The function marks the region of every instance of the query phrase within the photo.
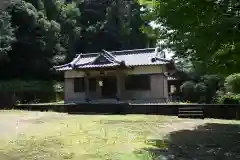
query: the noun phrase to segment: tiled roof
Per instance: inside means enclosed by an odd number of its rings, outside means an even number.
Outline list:
[[[122,61],[126,66],[132,66],[153,65],[157,65],[169,63],[170,61],[161,57],[160,57],[155,53],[157,49],[153,48],[148,48],[146,49],[125,50],[121,51],[110,51],[108,52],[103,50],[103,52],[99,53],[92,53],[80,54],[76,56],[73,61],[67,64],[60,66],[56,66],[55,69],[61,71],[70,70],[74,68],[97,68],[112,67],[120,65]],[[105,58],[108,63],[95,64],[96,59],[102,55]]]
[[[114,67],[120,65],[117,63],[112,63],[110,64],[90,64],[78,66],[77,68],[97,68],[102,67],[100,68],[109,67]]]

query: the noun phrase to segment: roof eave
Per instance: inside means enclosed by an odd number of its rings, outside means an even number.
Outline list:
[[[75,58],[70,62],[69,63],[57,66],[54,66],[53,69],[57,71],[67,71],[65,70],[61,70],[66,67],[70,67],[72,68],[68,70],[72,70],[74,67],[77,61],[79,61],[79,59],[80,59],[82,54],[77,54]]]
[[[130,66],[118,64],[119,65],[114,65],[110,66],[112,65],[108,66],[98,66],[84,67],[84,66],[80,68],[73,68],[72,70],[76,69],[77,70],[87,70],[96,69],[100,69],[115,68],[130,68]]]

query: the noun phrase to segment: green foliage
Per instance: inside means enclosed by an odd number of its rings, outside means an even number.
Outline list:
[[[239,94],[240,92],[240,73],[234,73],[236,74],[229,75],[226,79],[224,85],[227,92],[230,92],[235,94]]]
[[[200,95],[201,96],[205,95],[207,90],[207,88],[205,84],[201,82],[202,83],[197,83],[194,87],[194,92]]]
[[[216,103],[222,104],[223,103],[223,99],[222,99],[225,94],[226,93],[222,90],[218,90],[217,92],[216,90],[216,94],[215,99],[214,99]]]
[[[55,65],[69,62],[78,53],[97,52],[103,49],[110,50],[115,50],[139,48],[145,47],[149,44],[155,47],[156,37],[156,32],[150,28],[149,20],[145,19],[149,11],[139,4],[137,1],[128,2],[107,0],[103,3],[100,1],[82,1],[74,0],[70,1],[60,0],[22,0],[11,4],[5,11],[0,13],[0,38],[1,42],[0,49],[0,56],[7,55],[5,59],[0,62],[0,73],[4,79],[16,79],[16,78],[33,80],[35,79],[48,80],[56,77],[50,69]],[[16,41],[13,41],[15,37]]]
[[[223,77],[219,75],[213,74],[209,74],[211,75],[205,75],[201,77],[201,82],[202,80],[206,87],[206,101],[207,103],[211,103],[214,102],[214,99],[216,95],[217,90],[221,89],[223,87],[222,85],[223,81]]]
[[[181,87],[181,92],[182,90],[183,97],[185,101],[198,102],[205,102],[206,98],[206,94],[207,88],[205,84],[201,82],[200,83],[196,83],[191,81],[186,81]]]
[[[59,101],[63,99],[63,84],[62,82],[52,81],[30,81],[16,80],[13,80],[9,81],[0,81],[0,93],[2,96],[4,95],[8,97],[13,97],[9,99],[13,99],[16,103],[43,103]]]
[[[202,81],[208,86],[212,88],[217,88],[220,84],[221,86],[221,84],[223,77],[219,75],[215,74],[209,74],[211,75],[206,75],[202,76]]]
[[[239,73],[235,73],[235,74],[230,75],[225,79],[224,86],[223,90],[219,90],[216,95],[216,99],[218,103],[223,104],[223,103],[228,104],[236,104],[240,102],[240,75]]]
[[[240,18],[239,11],[239,1],[213,0],[183,0],[179,1],[175,0],[162,0],[152,6],[153,12],[149,13],[151,19],[157,21],[158,24],[161,24],[159,38],[165,42],[165,47],[174,50],[177,57],[188,58],[190,57],[193,64],[201,62],[200,69],[206,73],[216,73],[226,75],[237,72],[240,65],[239,51],[240,49],[240,31],[239,27],[240,23],[239,18]],[[144,0],[145,4],[151,2],[151,0]]]
[[[194,89],[195,83],[191,81],[187,81],[183,83],[180,88],[183,94],[184,98],[184,100],[194,101]]]
[[[184,100],[188,100],[194,102],[202,102],[211,103],[215,102],[216,96],[216,92],[221,88],[222,82],[222,77],[218,75],[203,75],[205,76],[201,76],[199,79],[195,79],[196,82],[190,81],[185,82],[181,87],[182,92],[184,97]]]
[[[217,94],[217,102],[221,104],[239,104],[240,102],[240,74],[238,73],[234,73],[236,74],[229,75],[225,80],[224,87],[224,91],[219,91]]]
[[[58,93],[64,92],[64,83],[62,82],[54,82],[53,85],[54,92],[60,92]]]
[[[228,95],[224,95],[220,97],[219,96],[218,103],[223,104],[240,104],[240,94],[226,94]]]
[[[5,79],[15,78],[26,79],[49,79],[51,74],[50,69],[55,63],[53,60],[54,56],[63,54],[62,46],[60,42],[60,24],[53,20],[48,20],[43,11],[35,8],[33,4],[23,1],[19,1],[8,8],[9,14],[11,14],[11,22],[13,27],[16,28],[15,33],[16,37],[16,41],[12,45],[12,50],[8,54],[8,61],[4,61],[0,66],[1,70],[0,71]]]
[[[14,30],[11,25],[11,15],[8,14],[8,12],[2,11],[0,13],[0,59],[5,55],[12,49],[11,44],[13,43],[15,39]]]
[[[17,80],[14,80],[10,81],[1,81],[0,84],[0,91],[3,92],[62,92],[63,90],[63,84],[59,82],[45,81],[27,81]]]
[[[185,81],[181,87],[181,91],[186,93],[190,93],[194,91],[194,87],[195,83],[191,81],[187,81],[186,83]]]
[[[159,5],[159,2],[157,0],[138,0],[140,4],[145,5],[149,7],[156,7],[154,6]]]
[[[177,58],[175,61],[177,69],[187,73],[190,73],[192,68],[193,68],[191,61],[189,59],[181,58]]]

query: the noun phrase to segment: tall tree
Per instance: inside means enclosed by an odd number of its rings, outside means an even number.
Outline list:
[[[16,42],[12,44],[12,49],[8,55],[10,62],[6,66],[9,71],[3,71],[5,76],[7,77],[9,76],[13,78],[21,77],[24,78],[33,78],[33,77],[42,79],[44,77],[49,77],[50,75],[48,74],[53,64],[52,58],[56,55],[61,53],[61,49],[59,40],[60,32],[60,28],[59,24],[54,21],[50,21],[45,17],[43,12],[38,11],[32,4],[24,1],[22,1],[16,4],[15,4],[9,9],[12,16],[11,21],[14,28],[16,28]]]
[[[12,49],[11,44],[13,43],[15,39],[14,30],[11,25],[11,16],[6,11],[2,11],[1,13],[0,11],[0,61],[3,56],[7,55],[8,52]]]
[[[87,0],[83,1],[75,0],[23,0],[9,6],[5,18],[6,24],[1,30],[4,34],[4,49],[5,53],[8,53],[8,61],[1,63],[0,69],[1,75],[8,79],[12,78],[31,79],[51,79],[53,74],[51,71],[52,66],[61,63],[71,60],[78,52],[97,52],[103,49],[111,50],[115,50],[137,48],[142,48],[146,46],[150,40],[154,43],[155,39],[144,32],[144,28],[150,27],[143,17],[146,15],[146,10],[142,10],[142,6],[135,1],[108,0],[94,1]],[[14,37],[16,37],[16,41],[12,42]],[[14,33],[11,27],[16,29]]]
[[[52,20],[53,20],[59,23],[61,27],[61,43],[64,47],[65,45],[66,52],[66,56],[67,60],[69,60],[73,58],[78,51],[76,49],[78,44],[77,43],[81,36],[81,24],[77,23],[78,19],[80,19],[81,13],[78,7],[76,2],[72,1],[67,1],[65,2],[61,0],[43,0],[43,1],[45,8],[45,12],[47,19]]]
[[[84,1],[79,4],[82,14],[80,22],[83,26],[83,32],[80,44],[82,48],[79,50],[85,52],[95,52],[100,50],[104,48],[110,50],[116,50],[137,48],[141,48],[146,47],[150,40],[154,43],[155,39],[150,37],[142,31],[142,27],[150,25],[142,18],[145,11],[140,8],[144,7],[135,1],[105,0],[103,1]]]
[[[175,51],[177,57],[191,57],[192,62],[203,62],[201,67],[210,72],[228,74],[237,71],[240,66],[240,58],[238,54],[240,37],[240,31],[239,27],[240,21],[240,5],[238,1],[232,0],[183,0],[179,1],[173,0],[161,0],[154,4],[155,6],[153,14],[158,23],[162,25],[161,30],[160,38],[166,41],[166,47],[168,47]]]

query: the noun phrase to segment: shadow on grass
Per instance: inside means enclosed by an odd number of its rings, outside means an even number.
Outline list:
[[[168,159],[168,160],[172,159],[194,160],[192,159],[199,160],[215,160],[213,159],[231,160],[240,159],[240,125],[234,124],[220,124],[208,123],[198,127],[193,130],[183,130],[170,133],[164,140],[158,139],[153,139],[146,142],[154,147],[150,148],[144,148],[143,151],[153,156],[153,159]]]

